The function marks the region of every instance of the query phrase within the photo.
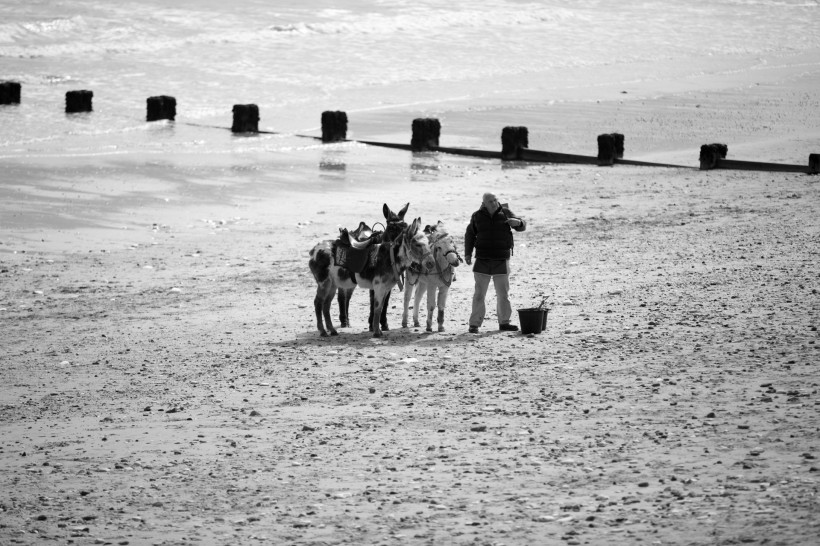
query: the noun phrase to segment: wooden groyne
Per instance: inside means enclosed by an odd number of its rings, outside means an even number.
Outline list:
[[[423,153],[430,152],[489,159],[538,163],[608,166],[626,165],[633,166],[711,170],[736,170],[820,174],[820,154],[810,153],[807,165],[783,164],[727,159],[728,145],[719,143],[705,144],[700,147],[699,167],[624,159],[625,137],[622,133],[603,133],[597,136],[598,155],[583,155],[531,149],[529,145],[529,129],[523,126],[506,126],[501,131],[501,149],[497,151],[439,146],[442,125],[437,118],[417,118],[412,121],[410,144],[357,140],[351,141],[367,145]],[[230,131],[238,135],[281,134],[259,129],[260,113],[257,104],[235,104],[232,109],[233,121]],[[326,143],[347,142],[348,117],[345,111],[324,111],[321,116],[321,137],[298,135],[294,136],[319,140]],[[162,120],[176,121],[177,101],[173,96],[161,95],[148,98],[146,102],[146,121],[151,122]],[[71,90],[65,94],[65,112],[69,114],[93,111],[93,92],[89,90]],[[21,101],[22,85],[14,81],[0,81],[0,105],[18,105]],[[187,123],[194,126],[222,129],[227,128]]]
[[[728,151],[728,145],[719,143],[701,145],[699,160],[701,170],[709,170],[720,169],[771,172],[786,172],[816,174],[820,173],[820,154],[810,154],[807,165],[769,163],[756,161],[731,160],[726,158]]]

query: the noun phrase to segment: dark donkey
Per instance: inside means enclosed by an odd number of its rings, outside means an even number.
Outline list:
[[[379,238],[378,242],[389,243],[396,239],[407,226],[404,218],[409,206],[408,202],[398,213],[394,213],[387,204],[383,204],[383,212],[386,222],[386,228],[381,232],[374,232]],[[356,286],[352,288],[338,288],[337,299],[339,311],[340,328],[350,327],[349,306],[351,297]],[[390,292],[388,292],[383,303],[380,319],[381,330],[385,331],[389,329],[387,321],[387,311],[389,306]],[[373,324],[375,301],[375,291],[369,290],[370,307],[368,320],[369,330],[373,330]]]
[[[310,252],[309,267],[317,283],[317,290],[314,302],[318,330],[322,336],[339,335],[331,323],[330,307],[338,288],[351,290],[357,286],[373,290],[375,303],[372,323],[373,337],[382,337],[379,321],[386,296],[399,281],[403,273],[413,262],[430,268],[435,267],[426,236],[419,232],[420,218],[417,218],[400,232],[392,242],[379,243],[373,260],[368,262],[362,272],[355,274],[347,269],[336,265],[334,260],[336,241],[321,241]]]

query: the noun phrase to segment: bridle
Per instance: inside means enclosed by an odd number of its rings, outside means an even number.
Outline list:
[[[434,261],[439,278],[446,287],[450,286],[455,277],[454,272],[454,266],[447,260],[447,256],[451,254],[455,255],[458,261],[463,263],[463,260],[456,249],[454,248],[449,249],[441,255],[441,256],[448,265],[444,268],[441,267],[439,260],[435,258],[435,253],[441,251],[439,246],[434,245],[433,249],[434,257]]]
[[[458,252],[454,248],[448,250],[442,254],[442,257],[446,259],[449,254],[455,254],[457,260],[461,263],[465,262],[464,261]],[[433,251],[434,253],[439,250],[439,247],[435,246]],[[450,265],[448,266],[451,268],[454,266]],[[447,260],[448,262],[449,264],[449,260]]]

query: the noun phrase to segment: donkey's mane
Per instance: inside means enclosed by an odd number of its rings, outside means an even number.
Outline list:
[[[450,236],[448,231],[445,225],[440,224],[436,226],[435,225],[435,229],[431,231],[430,235],[431,243],[435,243],[442,239]]]

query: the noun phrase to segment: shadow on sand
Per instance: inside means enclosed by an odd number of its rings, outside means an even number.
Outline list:
[[[316,330],[297,334],[296,339],[271,344],[277,346],[338,346],[362,348],[368,347],[412,344],[429,345],[444,345],[473,343],[481,339],[504,334],[508,334],[520,336],[520,332],[504,332],[500,330],[488,330],[475,335],[465,331],[426,332],[423,327],[408,327],[404,328],[396,328],[383,332],[382,338],[374,338],[371,331],[355,328],[338,328],[339,336],[321,337]]]

